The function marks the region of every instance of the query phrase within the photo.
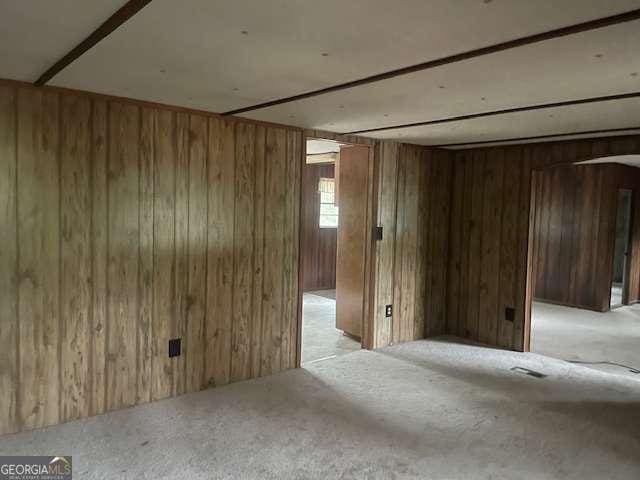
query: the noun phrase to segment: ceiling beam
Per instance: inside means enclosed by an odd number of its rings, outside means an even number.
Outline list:
[[[127,21],[148,4],[152,1],[150,0],[130,0],[103,23],[87,37],[47,70],[33,83],[37,86],[43,86],[62,70],[103,39],[109,35]]]
[[[533,140],[537,140],[560,137],[564,137],[578,135],[613,133],[625,131],[629,131],[640,130],[640,126],[632,126],[632,127],[608,129],[561,133],[557,134],[550,134],[535,136],[500,139],[455,143],[426,145],[424,146],[444,148],[452,147],[473,146],[516,141],[521,142]]]
[[[458,62],[515,48],[575,34],[611,26],[640,19],[640,8],[620,14],[593,20],[532,35],[485,47],[393,70],[352,81],[304,93],[224,112],[222,115],[234,115],[309,98],[351,88],[369,84],[412,73],[426,70]]]
[[[403,124],[399,124],[390,126],[347,132],[344,134],[353,134],[370,133],[382,131],[424,126],[454,122],[473,119],[490,116],[494,116],[542,109],[562,107],[576,105],[627,99],[640,97],[640,92],[633,92],[625,94],[620,94],[582,99],[564,101],[520,107],[469,114],[426,121]]]

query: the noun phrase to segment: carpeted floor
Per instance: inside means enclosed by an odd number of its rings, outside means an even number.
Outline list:
[[[361,343],[345,335],[335,328],[336,320],[336,303],[334,289],[315,292],[308,292],[303,294],[303,319],[302,342],[302,363],[320,360],[361,349]]]
[[[574,362],[582,362],[585,366],[612,373],[629,376],[640,382],[640,305],[625,306],[606,312],[598,312],[538,302],[533,302],[532,310],[531,351],[537,353]]]
[[[362,350],[277,375],[179,397],[50,428],[0,438],[0,454],[73,454],[74,479],[179,479],[494,479],[546,479],[615,480],[640,478],[640,382],[534,354],[521,354],[458,343],[445,339],[412,342],[371,352]],[[547,375],[540,379],[511,370],[518,365]]]

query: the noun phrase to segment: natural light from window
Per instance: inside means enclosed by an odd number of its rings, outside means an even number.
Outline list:
[[[320,178],[318,187],[320,203],[319,214],[319,228],[338,228],[338,207],[335,203],[335,178]]]

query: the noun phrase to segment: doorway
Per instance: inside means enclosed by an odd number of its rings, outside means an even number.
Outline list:
[[[615,230],[615,241],[612,274],[612,279],[610,291],[610,309],[618,308],[628,303],[629,257],[631,226],[632,189],[618,189],[617,202],[617,208]]]
[[[367,316],[366,303],[368,261],[370,236],[369,230],[371,171],[372,153],[369,146],[352,144],[333,140],[309,137],[306,142],[306,153],[303,165],[301,227],[300,284],[302,310],[299,320],[301,364],[325,360],[361,349]]]
[[[634,340],[640,325],[640,305],[633,305],[640,297],[638,282],[640,271],[632,241],[633,229],[634,190],[640,187],[640,169],[611,161],[594,163],[589,162],[551,166],[532,172],[527,299],[530,315],[527,322],[531,352],[561,359],[606,372],[640,377],[640,357]]]

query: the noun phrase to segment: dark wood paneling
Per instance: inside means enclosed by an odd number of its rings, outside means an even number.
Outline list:
[[[302,131],[168,109],[48,88],[41,89],[10,83],[0,86],[0,193],[3,227],[0,232],[0,337],[4,346],[0,355],[0,434],[39,427],[295,367],[297,359],[298,216],[302,152]],[[182,356],[168,359],[168,339],[182,337]]]
[[[334,178],[335,168],[333,164],[305,164],[303,174],[304,193],[302,222],[303,234],[302,260],[303,264],[303,287],[304,291],[335,288],[336,270],[336,261],[337,229],[327,228],[319,228],[319,203],[318,182],[320,178]]]
[[[612,251],[612,237],[615,233],[615,201],[621,178],[619,166],[612,164],[592,164],[562,166],[545,169],[538,174],[545,193],[535,198],[536,220],[533,227],[533,237],[534,298],[555,303],[600,311],[609,310]]]
[[[518,350],[528,349],[528,331],[525,299],[527,271],[527,257],[530,252],[529,243],[531,184],[532,171],[548,166],[575,162],[608,155],[640,153],[640,136],[630,136],[463,150],[455,152],[451,202],[453,209],[450,222],[452,245],[448,269],[447,332],[463,337],[483,341],[488,344]],[[567,250],[565,256],[578,255],[576,262],[588,263],[593,279],[596,271],[602,271],[609,260],[585,248],[578,248],[580,253]],[[585,199],[579,210],[580,222],[587,215],[598,215],[599,208],[611,208],[611,199],[596,196]],[[551,187],[552,177],[536,183],[536,197],[546,202]],[[576,277],[574,260],[570,264],[566,259],[551,266],[551,270]],[[585,180],[581,188],[601,191],[598,185],[601,179],[594,177]],[[513,323],[505,319],[506,307],[515,308],[515,317]],[[537,245],[536,255],[544,256],[544,246]],[[632,253],[632,264],[637,261],[638,254]],[[541,229],[549,229],[548,223],[540,225]],[[574,224],[565,216],[566,223]],[[564,222],[560,215],[558,223]]]

